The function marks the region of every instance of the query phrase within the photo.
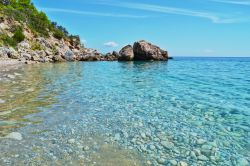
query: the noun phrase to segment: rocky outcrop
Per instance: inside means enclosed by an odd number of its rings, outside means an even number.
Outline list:
[[[123,47],[119,53],[119,57],[118,60],[121,61],[140,61],[138,60],[145,61],[149,60],[160,61],[165,61],[169,59],[173,59],[168,56],[168,52],[155,45],[151,44],[151,43],[144,40],[140,40],[142,41],[135,42],[132,48],[131,44],[124,47]]]
[[[119,55],[119,56],[118,60],[121,61],[132,61],[134,59],[134,55],[133,48],[131,45],[128,45],[124,47],[120,50]]]
[[[101,52],[100,54],[97,50],[88,48],[84,48],[80,49],[77,56],[76,55],[76,60],[81,61],[100,61],[101,59]]]
[[[152,44],[144,40],[140,40],[142,41],[135,42],[133,46],[134,58],[134,60],[155,60],[159,61],[168,60],[168,52],[163,50],[159,47]]]
[[[105,61],[117,61],[119,57],[120,56],[118,52],[114,51],[112,53],[108,53],[104,56],[103,56],[102,60]]]

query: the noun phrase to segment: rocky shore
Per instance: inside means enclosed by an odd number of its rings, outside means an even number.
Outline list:
[[[44,36],[38,35],[24,22],[19,22],[11,18],[7,17],[1,17],[0,22],[0,34],[3,38],[1,43],[0,41],[0,61],[5,60],[11,59],[15,59],[22,62],[27,64],[34,63],[58,62],[71,61],[127,61],[146,60],[165,61],[169,59],[168,52],[163,50],[159,47],[152,44],[144,40],[138,41],[133,44],[133,46],[129,45],[125,46],[118,52],[114,51],[105,55],[99,52],[95,49],[87,48],[82,44],[79,36],[71,36],[60,38],[51,32],[48,31],[48,36]],[[5,42],[12,39],[15,34],[15,30],[18,27],[22,27],[23,35],[24,40],[21,41],[12,46],[6,46]],[[8,41],[10,45],[12,41]]]
[[[27,64],[36,63],[56,62],[75,61],[134,61],[141,60],[148,61],[146,60],[161,61],[165,61],[169,59],[167,51],[165,51],[154,45],[150,43],[143,40],[134,43],[134,46],[128,45],[122,48],[119,53],[115,51],[108,53],[104,55],[94,49],[86,48],[81,45],[72,45],[68,42],[63,40],[57,40],[51,36],[49,39],[41,38],[36,38],[31,42],[27,40],[22,42],[18,44],[16,49],[9,47],[0,47],[0,61],[6,60],[17,60]],[[31,43],[34,42],[42,49],[34,49]]]

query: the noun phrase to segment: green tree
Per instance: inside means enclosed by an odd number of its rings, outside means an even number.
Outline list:
[[[31,0],[18,0],[18,3],[19,5],[28,6],[31,4]]]
[[[18,43],[24,40],[25,39],[25,35],[23,33],[21,28],[18,28],[15,32],[13,36],[13,39]]]

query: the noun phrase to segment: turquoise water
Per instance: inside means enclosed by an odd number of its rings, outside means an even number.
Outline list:
[[[11,132],[17,132],[22,134],[23,140],[18,140],[5,138],[0,139],[1,157],[0,165],[30,165],[34,164],[39,165],[47,164],[88,165],[171,165],[179,164],[198,165],[249,165],[250,159],[250,58],[176,58],[168,62],[84,62],[53,64],[41,64],[30,66],[24,66],[17,70],[8,72],[19,72],[13,80],[6,78],[2,73],[1,85],[0,124],[3,136]],[[20,113],[25,114],[16,117]],[[27,95],[31,96],[24,100]]]

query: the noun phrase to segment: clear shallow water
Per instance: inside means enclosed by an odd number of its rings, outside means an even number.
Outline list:
[[[1,74],[0,90],[0,129],[2,137],[13,131],[21,133],[23,138],[21,141],[4,138],[0,139],[1,157],[0,165],[35,165],[52,164],[59,165],[63,164],[72,165],[170,165],[176,164],[201,165],[249,165],[250,159],[250,58],[177,58],[168,62],[129,62],[125,63],[111,62],[94,62],[30,65],[24,66],[15,71],[10,71],[9,74],[15,75],[15,78],[9,78],[5,74]]]

